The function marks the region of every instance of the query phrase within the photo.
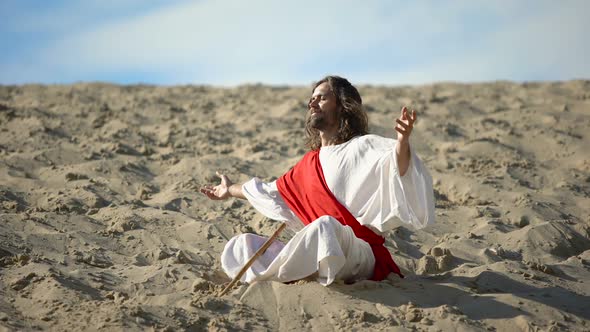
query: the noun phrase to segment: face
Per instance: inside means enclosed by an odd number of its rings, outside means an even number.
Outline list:
[[[331,130],[338,127],[338,114],[340,107],[338,104],[336,96],[331,90],[327,82],[324,82],[316,87],[314,90],[308,105],[308,115],[311,126],[316,129],[323,131]]]

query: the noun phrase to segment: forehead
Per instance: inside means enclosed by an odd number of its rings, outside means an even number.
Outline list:
[[[328,83],[327,82],[323,82],[314,89],[312,96],[321,95],[325,95],[331,92],[331,89]]]

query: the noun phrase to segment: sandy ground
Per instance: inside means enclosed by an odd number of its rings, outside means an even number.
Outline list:
[[[535,83],[439,84],[416,87],[359,87],[369,114],[372,133],[393,137],[393,121],[402,105],[413,105],[420,113],[411,143],[431,171],[435,184],[437,224],[420,231],[401,226],[387,235],[386,244],[408,278],[324,287],[312,281],[287,284],[264,282],[239,286],[224,298],[215,295],[229,280],[220,269],[219,256],[229,237],[246,231],[270,236],[279,224],[261,216],[244,201],[210,202],[197,191],[201,185],[216,182],[215,170],[226,172],[236,182],[256,176],[270,180],[284,174],[303,154],[303,118],[310,88],[250,85],[227,89],[195,86],[118,86],[101,84],[0,86],[0,329],[10,330],[294,330],[458,330],[527,331],[590,330],[590,81]]]

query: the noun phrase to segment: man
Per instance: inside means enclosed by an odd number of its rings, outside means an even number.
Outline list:
[[[431,177],[420,160],[410,148],[409,139],[417,117],[416,112],[403,107],[394,127],[398,140],[368,134],[368,121],[359,92],[347,79],[329,75],[315,84],[306,115],[306,145],[310,150],[297,165],[276,181],[265,183],[256,177],[241,185],[232,183],[226,175],[217,173],[221,180],[220,185],[203,187],[200,191],[211,199],[222,200],[232,197],[247,199],[257,210],[270,219],[284,222],[297,233],[286,245],[276,240],[241,279],[246,282],[269,280],[287,282],[312,277],[325,286],[338,279],[349,283],[364,279],[383,280],[391,272],[403,276],[386,248],[381,234],[395,227],[396,218],[419,229],[434,222],[434,203]],[[236,276],[242,266],[267,239],[253,234],[242,234],[230,239],[222,254],[222,268],[231,277]]]

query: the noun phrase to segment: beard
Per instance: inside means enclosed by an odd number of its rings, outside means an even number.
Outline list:
[[[315,115],[310,115],[308,122],[310,127],[317,130],[321,130],[325,128],[326,125],[326,121],[323,115],[324,114],[317,114]]]

